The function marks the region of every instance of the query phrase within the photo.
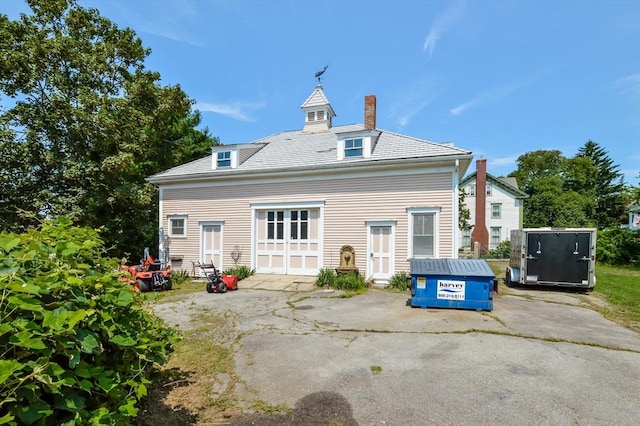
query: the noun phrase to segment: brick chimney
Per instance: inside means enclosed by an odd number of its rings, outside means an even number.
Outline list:
[[[365,110],[364,125],[366,130],[376,129],[376,99],[375,95],[366,95],[365,98]]]
[[[486,187],[487,183],[486,166],[486,159],[482,158],[476,161],[476,170],[475,209],[475,222],[471,237],[472,237],[472,243],[478,242],[480,245],[480,251],[483,252],[487,251],[489,246],[489,236],[486,224]]]

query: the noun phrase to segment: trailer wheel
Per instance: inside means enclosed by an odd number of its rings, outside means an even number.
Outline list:
[[[511,278],[511,274],[509,270],[507,270],[505,276],[505,284],[507,287],[511,287],[512,285]]]
[[[148,283],[141,279],[137,279],[137,284],[140,291],[141,292],[148,292],[150,289]]]

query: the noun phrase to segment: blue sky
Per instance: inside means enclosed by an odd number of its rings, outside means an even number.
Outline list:
[[[131,27],[152,51],[146,67],[161,73],[163,84],[180,84],[202,113],[204,125],[225,144],[249,142],[280,131],[301,129],[304,117],[300,106],[318,83],[313,74],[328,65],[321,84],[337,115],[333,124],[363,123],[364,95],[377,95],[377,128],[439,142],[450,142],[488,160],[488,172],[499,177],[515,170],[518,155],[540,149],[558,149],[570,157],[589,139],[601,144],[624,173],[625,181],[637,186],[640,169],[640,0],[436,1],[344,1],[118,0],[79,0],[82,6],[94,7],[121,27]],[[18,12],[28,10],[23,0],[0,0],[0,11],[15,19]]]

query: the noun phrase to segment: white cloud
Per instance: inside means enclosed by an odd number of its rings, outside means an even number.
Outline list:
[[[502,99],[507,97],[521,88],[530,84],[539,78],[540,74],[539,74],[505,85],[494,88],[479,95],[466,102],[459,105],[451,109],[450,112],[453,115],[459,115],[468,110],[482,105],[494,103]]]
[[[628,76],[623,77],[613,82],[614,89],[617,93],[625,95],[638,96],[640,97],[640,73],[636,73]]]
[[[87,5],[98,9],[112,19],[111,15],[120,16],[125,25],[135,29],[139,36],[144,33],[197,47],[204,47],[203,37],[198,32],[198,28],[201,27],[202,13],[198,11],[199,4],[193,0],[169,0],[162,2],[162,7],[157,7],[154,1],[142,0],[123,2],[101,2],[97,0],[87,0]]]
[[[450,31],[454,24],[462,17],[465,7],[465,2],[452,2],[444,12],[435,19],[424,42],[423,51],[427,52],[430,58],[431,58],[435,49],[437,42],[446,32]]]
[[[211,112],[226,116],[235,120],[248,122],[255,121],[255,118],[251,117],[250,112],[264,107],[264,103],[256,103],[252,104],[244,103],[216,104],[203,102],[199,102],[194,105],[194,108],[202,112]]]
[[[509,157],[495,158],[490,160],[489,163],[491,165],[498,166],[513,165],[517,162],[518,156],[511,156]]]
[[[458,106],[450,110],[451,114],[455,115],[459,115],[463,112],[470,108],[474,108],[477,104],[481,103],[482,99],[481,98],[477,98],[472,100]]]
[[[396,94],[396,99],[392,104],[389,115],[391,116],[398,126],[402,127],[406,125],[421,111],[434,100],[439,90],[438,85],[427,77],[416,82],[412,82],[411,86],[404,89],[399,93]]]

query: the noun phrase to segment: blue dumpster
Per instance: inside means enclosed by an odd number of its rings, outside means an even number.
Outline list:
[[[411,291],[411,306],[425,308],[429,307],[446,308],[472,309],[480,311],[493,309],[493,295],[495,275],[485,260],[465,259],[410,259]]]

